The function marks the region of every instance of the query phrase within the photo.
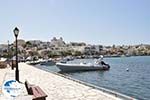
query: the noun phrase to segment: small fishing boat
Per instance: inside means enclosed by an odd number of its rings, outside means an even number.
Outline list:
[[[74,64],[68,63],[60,63],[62,62],[56,63],[56,65],[60,70],[62,72],[68,72],[83,71],[88,71],[103,70],[109,70],[110,66],[107,64],[105,64],[102,60],[102,63],[93,63],[95,64],[87,63]]]
[[[46,61],[41,61],[40,64],[41,65],[51,66],[57,64],[52,60],[44,60]]]

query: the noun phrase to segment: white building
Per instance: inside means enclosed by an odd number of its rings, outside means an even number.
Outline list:
[[[29,40],[31,41],[27,41],[29,42],[33,45],[39,45],[43,42],[39,40]]]
[[[26,44],[25,40],[21,39],[17,39],[17,42],[18,46],[24,46]],[[16,45],[16,41],[14,41],[13,45],[15,46]]]
[[[59,38],[61,39],[57,39],[55,36],[51,41],[51,46],[58,47],[62,47],[66,46],[66,43],[64,42],[62,37]]]
[[[2,52],[8,50],[8,45],[4,44],[0,44],[0,52]]]
[[[89,46],[85,46],[84,51],[85,52],[90,53],[94,53],[99,52],[103,50],[103,46],[99,45],[87,45]]]

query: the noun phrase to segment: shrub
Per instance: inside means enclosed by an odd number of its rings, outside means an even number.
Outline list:
[[[2,68],[6,68],[7,67],[7,63],[5,62],[0,62],[0,70]]]

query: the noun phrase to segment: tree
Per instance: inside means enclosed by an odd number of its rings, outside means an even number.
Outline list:
[[[24,44],[24,48],[27,47],[32,47],[32,45],[30,41],[27,41],[25,45]]]
[[[49,58],[53,58],[54,56],[53,52],[52,51],[48,51],[47,54]]]
[[[74,56],[79,56],[83,54],[79,51],[75,51],[74,54]]]
[[[30,41],[28,41],[27,40],[26,45],[32,45]]]

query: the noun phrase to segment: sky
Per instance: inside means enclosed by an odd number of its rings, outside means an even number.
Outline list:
[[[119,45],[123,45],[146,44],[150,44],[150,0],[0,0],[0,43],[7,43],[7,41],[13,42],[15,39],[13,32],[14,27],[18,27],[20,31],[18,38],[26,40],[34,40],[50,41],[54,37],[63,37],[64,41],[68,43],[71,42],[85,42],[89,44],[114,45],[112,44]]]

